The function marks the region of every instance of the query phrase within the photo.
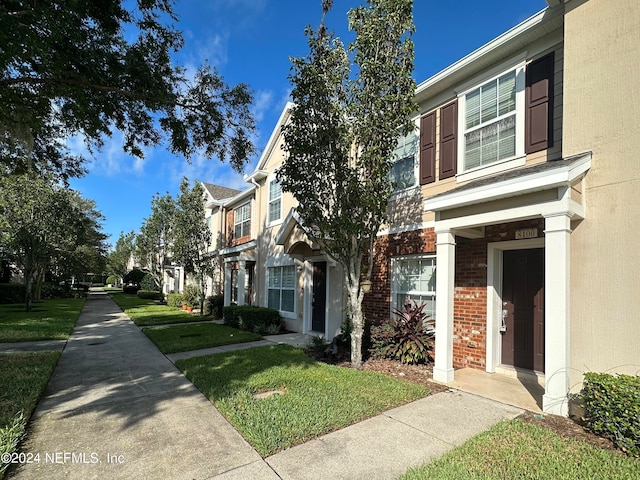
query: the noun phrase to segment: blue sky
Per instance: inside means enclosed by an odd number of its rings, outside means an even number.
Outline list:
[[[308,51],[304,30],[307,25],[317,26],[321,16],[321,0],[176,0],[175,8],[180,18],[178,26],[184,35],[185,45],[176,57],[175,62],[193,70],[207,59],[230,84],[246,82],[254,93],[253,111],[258,129],[254,140],[259,153],[244,167],[247,174],[252,171],[289,96],[290,56],[304,56]],[[190,165],[181,157],[173,156],[160,147],[148,150],[142,162],[123,153],[117,132],[95,156],[89,167],[89,175],[71,182],[71,187],[81,192],[84,197],[94,200],[105,217],[102,230],[110,236],[109,241],[113,245],[121,232],[137,231],[145,217],[149,216],[151,199],[155,193],[176,195],[182,177],[242,189],[247,187],[241,175],[216,159],[193,158]],[[547,6],[545,0],[458,0],[454,1],[414,0],[415,81],[420,83]],[[346,43],[350,40],[346,14],[349,9],[365,4],[365,0],[335,0],[326,24]],[[84,151],[78,139],[71,139],[68,146],[77,151]]]

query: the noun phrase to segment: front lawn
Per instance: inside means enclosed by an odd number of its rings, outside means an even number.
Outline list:
[[[604,479],[640,479],[640,461],[626,457],[614,451],[601,449],[581,441],[562,437],[549,429],[526,423],[516,419],[500,423],[449,452],[439,459],[416,469],[411,469],[397,480],[456,479],[464,480],[471,479],[504,480],[513,479],[547,480]]]
[[[0,379],[2,379],[2,387],[0,391],[0,453],[10,453],[15,452],[24,434],[27,423],[37,403],[60,356],[60,352],[37,352],[39,353],[0,354]],[[0,478],[8,465],[0,462]]]
[[[176,364],[225,416],[253,447],[264,457],[281,450],[374,416],[386,410],[426,396],[430,392],[426,387],[377,373],[334,366],[314,361],[299,349],[286,345],[276,345],[180,360]]]
[[[169,326],[147,327],[142,330],[156,345],[165,354],[215,347],[232,344],[251,342],[263,339],[260,335],[255,333],[244,331],[213,323],[199,323],[197,324],[173,325]]]
[[[41,340],[55,340],[68,339],[76,323],[86,299],[82,298],[68,298],[64,299],[54,299],[34,302],[30,312],[26,312],[24,304],[10,304],[0,305],[0,342],[17,342]]]
[[[125,294],[120,291],[109,292],[110,296],[131,319],[137,326],[160,325],[177,323],[200,322],[209,318],[195,315],[191,315],[187,312],[167,305],[159,304],[155,301],[150,299],[142,299],[134,294]]]

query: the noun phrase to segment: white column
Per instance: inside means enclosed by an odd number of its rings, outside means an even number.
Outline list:
[[[453,359],[453,314],[455,267],[455,237],[451,230],[437,232],[436,255],[436,266],[437,270],[436,279],[436,314],[435,361],[433,372],[433,379],[440,382],[448,383],[454,380]]]
[[[238,292],[237,305],[245,305],[245,289],[246,267],[246,261],[242,260],[238,260]]]
[[[229,262],[224,262],[224,286],[223,290],[224,300],[224,305],[227,306],[231,304],[231,291],[232,287],[231,282],[231,266]]]
[[[568,403],[567,395],[570,389],[569,378],[569,366],[570,272],[570,218],[566,213],[552,216],[545,217],[545,393],[543,397],[543,411],[553,414],[566,416],[568,412]]]

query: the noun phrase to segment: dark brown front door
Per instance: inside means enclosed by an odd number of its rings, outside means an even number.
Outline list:
[[[325,333],[326,290],[326,276],[327,262],[317,262],[313,264],[313,283],[312,316],[312,330],[316,332]]]
[[[529,370],[544,371],[544,249],[539,249],[503,251],[503,285],[502,294],[504,319],[502,337],[502,363],[508,365]]]

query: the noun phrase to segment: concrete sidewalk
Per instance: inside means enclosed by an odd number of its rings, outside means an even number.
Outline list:
[[[92,292],[34,415],[22,451],[34,455],[39,454],[39,460],[19,466],[9,478],[26,479],[294,479],[392,479],[414,466],[433,459],[501,420],[518,416],[523,410],[456,390],[433,395],[263,459],[131,321],[107,295],[101,292]]]

